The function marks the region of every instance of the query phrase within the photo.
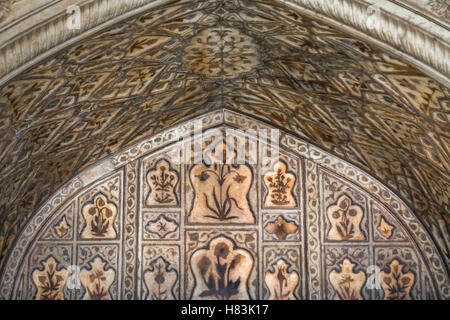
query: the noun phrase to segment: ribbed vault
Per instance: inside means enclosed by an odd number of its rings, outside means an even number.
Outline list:
[[[449,259],[450,158],[448,146],[450,141],[449,124],[450,93],[448,89],[402,61],[347,34],[270,1],[218,1],[176,1],[127,20],[82,41],[31,68],[2,87],[0,95],[0,175],[4,182],[0,188],[1,234],[2,260],[27,219],[54,191],[87,166],[168,127],[212,110],[226,108],[253,116],[289,131],[372,174],[399,195],[416,213],[432,234],[445,258]]]

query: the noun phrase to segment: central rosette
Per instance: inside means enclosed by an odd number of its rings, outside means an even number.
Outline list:
[[[251,38],[234,28],[217,27],[203,30],[199,34],[192,38],[190,43],[184,50],[186,54],[183,58],[185,65],[196,73],[203,75],[209,78],[232,78],[237,76],[242,73],[250,71],[258,64],[258,51],[256,45]]]

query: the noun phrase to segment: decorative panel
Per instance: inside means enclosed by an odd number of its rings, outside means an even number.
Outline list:
[[[325,299],[343,300],[447,298],[448,281],[440,260],[436,260],[436,251],[412,213],[391,193],[367,174],[283,132],[279,133],[278,148],[256,136],[256,132],[274,128],[247,117],[225,110],[219,118],[214,112],[210,116],[221,121],[221,125],[208,120],[202,136],[191,145],[182,140],[165,142],[161,139],[143,141],[141,145],[115,156],[111,170],[100,171],[104,163],[88,170],[91,175],[96,169],[103,173],[59,203],[45,215],[40,211],[34,232],[18,244],[30,246],[22,255],[16,254],[19,266],[2,277],[2,290],[11,284],[11,295],[2,291],[2,297],[21,299],[145,299],[149,300],[170,299],[268,299],[272,300]],[[240,148],[229,140],[217,138],[237,129],[251,129],[247,134],[249,140]],[[237,162],[239,151],[253,150],[251,142],[257,144],[255,149],[278,157],[265,163],[260,156]],[[194,162],[196,154],[192,152],[197,146],[202,147],[201,162]],[[412,239],[414,232],[422,234],[420,243]],[[377,193],[384,189],[383,198]],[[186,123],[183,128],[193,128]],[[7,279],[12,273],[13,281]]]

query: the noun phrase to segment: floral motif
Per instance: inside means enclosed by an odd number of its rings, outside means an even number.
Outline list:
[[[248,292],[248,285],[247,283],[254,265],[254,260],[250,253],[244,249],[235,248],[234,243],[229,239],[223,236],[219,236],[211,241],[208,248],[204,249],[200,249],[194,252],[190,260],[190,265],[196,281],[196,285],[191,296],[195,299],[210,299],[227,300],[242,299],[246,300],[250,299]]]
[[[251,210],[247,197],[250,188],[252,183],[252,172],[249,166],[245,165],[220,164],[215,157],[218,152],[225,154],[227,146],[224,144],[217,145],[211,155],[211,161],[210,165],[202,164],[197,164],[191,169],[190,176],[195,193],[194,203],[188,219],[189,223],[196,222],[231,222],[254,223],[255,219]]]
[[[148,206],[175,206],[178,204],[178,200],[175,191],[176,186],[178,182],[178,175],[176,171],[172,169],[169,162],[164,159],[162,159],[157,162],[156,167],[148,172],[147,177],[147,181],[150,187],[150,191],[147,197],[146,204]]]
[[[265,283],[269,291],[269,300],[295,300],[296,298],[294,292],[297,287],[299,283],[299,277],[298,273],[294,271],[288,273],[289,265],[283,259],[279,259],[276,263],[272,265],[273,269],[273,272],[267,272],[265,278]]]
[[[175,269],[171,268],[170,263],[163,258],[162,257],[158,257],[150,263],[149,269],[144,273],[144,280],[146,285],[149,292],[147,299],[152,300],[171,300],[176,299],[173,289],[178,279],[178,274]]]
[[[233,78],[241,73],[250,71],[258,63],[258,52],[256,47],[251,38],[241,32],[237,29],[231,28],[219,27],[206,29],[201,32],[191,40],[191,44],[185,48],[185,54],[183,59],[187,67],[199,74],[204,75],[209,78]]]
[[[377,229],[384,238],[389,239],[390,239],[393,233],[394,226],[390,225],[384,218],[385,217],[381,217],[380,222],[377,228]]]
[[[156,234],[161,238],[164,238],[169,234],[177,230],[178,228],[178,223],[174,220],[167,218],[164,215],[160,214],[157,219],[148,222],[145,228],[148,232]]]
[[[81,237],[84,239],[96,238],[103,239],[114,239],[116,236],[116,232],[113,224],[117,213],[117,208],[115,204],[108,201],[108,198],[101,192],[94,196],[92,201],[83,207],[83,215],[86,221],[86,225],[83,230]]]
[[[268,193],[266,196],[264,203],[265,207],[295,207],[296,203],[295,199],[292,193],[296,180],[295,174],[287,173],[287,167],[285,163],[280,161],[275,164],[272,172],[268,172],[264,177],[264,181],[267,189],[268,189]]]
[[[32,279],[38,290],[35,300],[64,300],[64,294],[63,290],[66,282],[68,278],[68,271],[64,268],[57,269],[58,262],[53,256],[49,256],[46,260],[42,262],[43,270],[35,270],[32,275]]]
[[[276,221],[268,223],[265,228],[266,231],[270,234],[274,234],[281,240],[285,240],[288,235],[297,232],[298,228],[298,227],[294,222],[290,222],[284,219],[283,216],[279,216],[276,220]]]
[[[70,227],[67,222],[66,216],[63,216],[57,224],[53,226],[54,229],[56,233],[59,238],[64,238],[64,236],[66,236],[68,232]]]
[[[111,296],[109,290],[111,286],[115,279],[116,272],[111,267],[107,269],[105,267],[107,263],[100,256],[96,256],[94,259],[89,262],[89,268],[84,268],[80,273],[81,284],[82,284],[86,291],[83,297],[83,300],[111,300]]]
[[[362,300],[361,290],[365,283],[366,277],[363,271],[356,273],[353,272],[355,265],[346,257],[340,265],[340,270],[333,270],[329,276],[330,282],[333,287],[335,291],[335,300]]]
[[[344,193],[338,199],[335,204],[330,206],[327,210],[327,216],[332,226],[328,234],[328,240],[365,240],[365,235],[361,232],[360,226],[363,216],[363,209],[358,205],[353,203],[352,199]]]
[[[413,286],[415,278],[414,274],[410,272],[405,273],[402,271],[404,266],[395,258],[391,263],[389,267],[390,271],[388,272],[380,272],[380,280],[381,286],[384,292],[384,300],[411,300],[411,290]]]

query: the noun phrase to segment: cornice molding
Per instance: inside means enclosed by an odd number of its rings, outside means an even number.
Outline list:
[[[447,26],[438,25],[431,19],[427,19],[405,8],[385,0],[326,0],[275,0],[296,10],[300,13],[322,20],[327,23],[376,45],[390,53],[400,57],[430,76],[445,85],[450,87],[450,45],[449,34]],[[131,16],[174,0],[86,0],[78,2],[81,12],[81,30],[71,30],[67,28],[67,21],[69,17],[64,10],[57,13],[49,9],[51,15],[41,22],[33,25],[33,16],[26,19],[30,22],[29,27],[19,31],[15,31],[15,37],[5,36],[9,28],[0,33],[0,86],[29,67],[64,48],[96,32]],[[373,19],[373,10],[367,9],[375,4],[381,9],[377,17],[377,22],[370,27],[368,23],[369,19]]]

